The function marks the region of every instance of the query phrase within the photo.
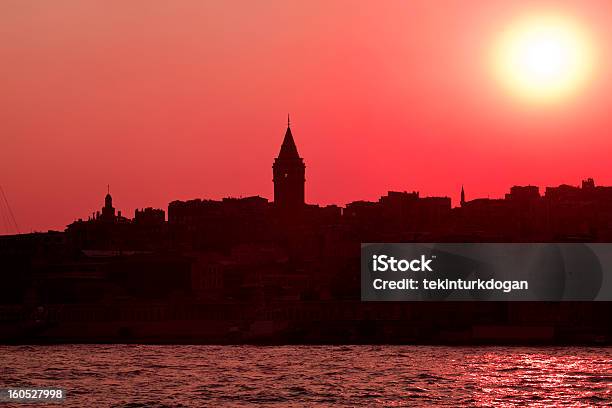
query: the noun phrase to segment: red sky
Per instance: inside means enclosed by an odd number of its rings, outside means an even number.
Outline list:
[[[583,177],[594,177],[598,184],[612,184],[611,147],[612,98],[611,53],[612,2],[606,1],[527,2],[503,1],[236,1],[9,1],[0,4],[0,185],[4,188],[22,232],[59,228],[100,208],[109,183],[117,209],[132,217],[135,207],[153,206],[165,209],[169,200],[256,195],[272,198],[271,166],[284,134],[287,111],[291,113],[293,134],[307,166],[307,202],[325,204],[377,198],[388,190],[419,190],[422,195],[450,195],[455,205],[463,183],[468,197],[502,196],[512,184],[557,185],[563,183],[578,184]],[[573,98],[551,106],[528,106],[506,92],[493,77],[487,57],[498,33],[519,16],[545,10],[570,16],[588,29],[598,56],[596,71],[588,86]]]

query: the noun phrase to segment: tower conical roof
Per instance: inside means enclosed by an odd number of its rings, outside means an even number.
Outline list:
[[[292,159],[299,158],[299,156],[295,142],[293,138],[291,130],[288,125],[284,138],[278,157],[280,159]]]

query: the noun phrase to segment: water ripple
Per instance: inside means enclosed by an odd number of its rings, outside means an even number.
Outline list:
[[[98,406],[103,407],[179,407],[220,406],[244,407],[256,405],[277,407],[330,406],[359,407],[383,406],[387,407],[454,406],[480,407],[487,406],[515,407],[526,406],[612,406],[612,348],[543,348],[380,346],[295,346],[273,347],[233,346],[62,345],[53,346],[1,346],[0,387],[61,387],[67,390],[66,407]]]

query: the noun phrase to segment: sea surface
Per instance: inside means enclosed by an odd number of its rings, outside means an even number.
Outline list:
[[[242,346],[156,346],[134,345],[59,345],[55,346],[0,346],[0,387],[60,387],[66,390],[66,400],[57,407],[232,407],[262,406],[271,407],[338,406],[342,407],[499,406],[612,406],[612,348],[435,347],[421,346],[292,346],[270,347]],[[44,403],[11,405],[42,407]]]

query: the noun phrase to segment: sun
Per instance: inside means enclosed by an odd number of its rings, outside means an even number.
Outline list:
[[[552,102],[564,100],[584,87],[590,78],[593,70],[593,51],[592,42],[583,28],[576,22],[564,17],[555,15],[540,15],[521,19],[512,23],[500,36],[495,46],[494,59],[495,71],[501,83],[511,92],[526,100],[537,102]]]

